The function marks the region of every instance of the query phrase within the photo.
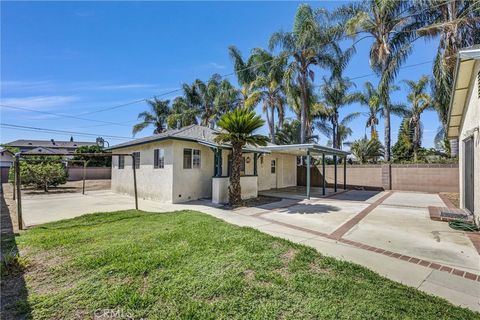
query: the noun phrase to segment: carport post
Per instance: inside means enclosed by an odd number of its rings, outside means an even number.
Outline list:
[[[16,192],[17,194],[16,198],[17,202],[17,212],[18,226],[19,230],[23,230],[22,206],[21,201],[21,190],[20,163],[20,155],[18,154],[16,155],[15,156],[15,178],[16,184],[15,188],[14,193]]]
[[[306,193],[307,199],[310,199],[310,151],[307,151],[307,165],[306,163],[307,169],[306,167],[307,173],[306,189],[307,195]]]
[[[13,167],[14,171],[13,184],[13,193],[12,191],[13,196],[13,200],[16,200],[16,170],[17,172],[16,167],[14,163]]]
[[[334,192],[337,192],[337,156],[335,155],[333,156],[334,164]]]
[[[322,191],[322,195],[325,196],[326,192],[326,185],[325,168],[325,153],[322,153],[322,174],[323,178]]]
[[[135,209],[138,210],[138,203],[137,186],[136,176],[135,159],[135,155],[133,154],[131,154],[132,158],[133,166],[132,164],[133,173],[134,187],[135,205]]]
[[[345,156],[344,159],[344,190],[348,189],[347,188],[346,178],[347,174],[347,156]]]
[[[82,193],[84,196],[85,192],[85,187],[86,171],[86,162],[84,159],[83,164],[84,164],[83,167],[83,180]]]

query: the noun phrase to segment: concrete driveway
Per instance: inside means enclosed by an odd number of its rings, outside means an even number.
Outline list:
[[[253,227],[263,232],[316,248],[321,253],[363,265],[391,279],[447,299],[456,304],[480,311],[480,256],[468,235],[464,232],[450,229],[447,223],[430,220],[427,206],[446,206],[437,194],[402,192],[375,192],[351,190],[328,198],[317,198],[309,200],[287,199],[256,207],[246,207],[233,210],[225,210],[207,200],[180,204],[169,204],[139,199],[139,209],[147,211],[160,212],[188,209],[200,211],[237,225]],[[134,209],[134,199],[130,196],[116,194],[110,191],[92,191],[85,194],[37,195],[23,197],[24,219],[27,226],[74,217],[87,213]]]

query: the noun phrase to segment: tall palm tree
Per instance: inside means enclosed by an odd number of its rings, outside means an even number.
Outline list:
[[[417,20],[421,23],[422,27],[417,30],[418,35],[435,40],[439,37],[439,44],[433,70],[434,80],[432,83],[432,91],[434,99],[434,106],[438,114],[443,127],[439,134],[438,141],[440,136],[445,133],[448,119],[448,113],[454,74],[456,55],[460,48],[467,47],[480,43],[480,2],[472,0],[460,0],[456,1],[444,0],[425,0],[416,2],[412,9],[417,12],[423,12],[423,14],[417,16]]]
[[[185,97],[176,97],[173,101],[170,113],[167,118],[167,123],[170,128],[187,126],[193,124],[198,124],[197,116],[198,116],[200,111],[198,108],[192,107]]]
[[[193,83],[200,101],[201,116],[201,124],[204,126],[213,126],[214,124],[212,121],[216,113],[217,109],[215,103],[220,90],[221,78],[220,74],[213,74],[210,79],[206,83],[198,79]]]
[[[300,121],[296,119],[285,122],[282,128],[278,128],[276,131],[276,137],[275,142],[281,145],[296,144],[300,144]],[[316,143],[318,136],[313,136],[307,135],[305,143]]]
[[[237,77],[238,82],[241,87],[240,92],[240,103],[238,104],[252,109],[260,100],[261,94],[257,91],[253,89],[251,85],[255,78],[255,70],[256,66],[253,60],[254,58],[252,54],[247,60],[244,60],[241,53],[235,46],[231,46],[228,48],[230,56],[234,63],[234,70]]]
[[[275,56],[263,49],[255,48],[252,52],[252,61],[255,67],[254,69],[255,77],[250,86],[252,91],[256,91],[260,94],[260,98],[263,102],[263,110],[266,114],[267,122],[269,128],[270,138],[272,143],[275,143],[275,110],[278,114],[278,123],[277,127],[279,128],[283,127],[285,98],[283,92],[283,79],[285,67],[287,60],[287,56],[283,55]]]
[[[143,120],[139,123],[133,126],[132,133],[134,135],[151,125],[155,127],[153,134],[158,134],[166,130],[167,124],[167,119],[171,112],[170,107],[170,100],[161,100],[155,97],[155,98],[146,101],[150,107],[150,111],[146,111],[139,113],[138,118]]]
[[[328,20],[325,12],[314,12],[309,5],[301,4],[298,9],[295,16],[293,30],[290,32],[275,32],[271,37],[269,43],[270,51],[278,46],[282,48],[285,54],[292,58],[286,69],[285,76],[285,84],[295,84],[295,87],[287,86],[287,91],[299,89],[300,99],[301,142],[304,143],[306,136],[309,131],[308,124],[308,119],[311,107],[311,103],[309,93],[309,88],[314,80],[315,72],[311,69],[315,65],[323,65],[328,56],[322,54],[329,48],[330,44],[336,33],[333,28],[328,27]]]
[[[332,147],[336,145],[336,148],[341,149],[347,138],[353,134],[353,130],[347,125],[352,121],[360,116],[362,114],[359,112],[353,112],[348,115],[338,122],[337,126],[335,131],[331,122],[327,119],[323,118],[315,123],[318,130],[330,139],[327,144]],[[336,132],[336,134],[333,133]]]
[[[408,118],[409,124],[413,131],[413,148],[415,162],[417,159],[417,154],[419,149],[421,145],[422,129],[421,119],[421,115],[425,110],[433,108],[433,100],[431,96],[426,92],[430,81],[430,77],[423,75],[418,81],[410,80],[404,80],[409,90],[407,97],[407,99],[410,103],[410,108],[408,114]]]
[[[267,144],[268,140],[266,136],[255,134],[255,131],[263,126],[264,120],[253,111],[246,107],[241,107],[224,114],[217,123],[219,127],[224,130],[216,134],[215,141],[219,143],[227,143],[232,145],[232,168],[230,177],[229,198],[230,205],[235,206],[241,203],[240,171],[242,158],[242,149],[247,144],[253,146],[263,146]]]
[[[366,128],[370,128],[371,133],[370,136],[371,139],[378,139],[378,134],[377,127],[379,123],[379,118],[383,117],[383,105],[381,104],[380,95],[378,88],[375,88],[371,82],[368,81],[364,83],[364,91],[360,93],[357,93],[358,101],[369,109],[364,115],[367,117]],[[404,116],[407,112],[407,108],[403,104],[397,103],[392,103],[390,99],[386,100],[389,104],[388,108],[392,114],[399,116]],[[401,89],[397,86],[392,84],[389,88],[389,96],[393,92]]]
[[[415,32],[420,23],[407,14],[411,3],[407,1],[389,0],[366,0],[361,3],[355,3],[346,5],[339,8],[335,14],[346,19],[345,27],[346,33],[354,37],[359,33],[365,33],[374,38],[373,44],[370,49],[370,64],[372,69],[380,78],[379,86],[380,100],[383,106],[384,126],[385,160],[390,162],[391,154],[391,133],[389,101],[389,88],[395,80],[401,65],[406,59],[412,49],[411,44],[417,34]]]

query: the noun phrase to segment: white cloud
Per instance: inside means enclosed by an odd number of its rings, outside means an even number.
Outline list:
[[[216,69],[225,69],[226,67],[226,66],[215,62],[211,62],[207,65],[211,68]]]
[[[54,95],[52,96],[41,96],[19,97],[1,98],[0,101],[1,104],[8,106],[32,109],[51,109],[59,107],[68,105],[79,100],[79,98],[75,96],[68,96]]]

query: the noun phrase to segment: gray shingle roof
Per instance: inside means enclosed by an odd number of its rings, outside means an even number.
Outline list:
[[[53,142],[50,140],[26,140],[22,139],[20,140],[16,140],[5,144],[5,145],[15,147],[33,147],[56,148],[77,148],[81,146],[85,146],[96,145],[96,142],[67,141],[63,141],[53,140]]]

